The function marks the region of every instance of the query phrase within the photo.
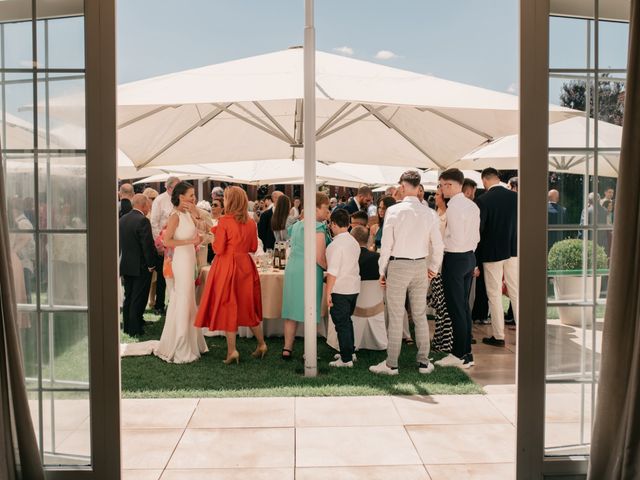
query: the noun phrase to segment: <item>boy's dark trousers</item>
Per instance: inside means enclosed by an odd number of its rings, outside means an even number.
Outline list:
[[[341,358],[343,362],[348,362],[352,361],[352,357],[355,350],[352,318],[356,305],[358,294],[342,294],[332,293],[332,301],[333,305],[330,309],[330,315],[335,327],[337,333]]]

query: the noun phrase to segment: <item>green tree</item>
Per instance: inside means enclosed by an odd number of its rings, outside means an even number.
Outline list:
[[[598,81],[599,113],[599,120],[618,125],[622,125],[624,109],[624,99],[625,95],[624,84],[620,81],[610,80]],[[560,103],[562,106],[582,111],[586,111],[586,89],[587,83],[584,81],[572,80],[563,84],[560,93]],[[594,81],[589,81],[589,91],[591,94],[589,99],[591,116],[589,117],[594,118]],[[603,74],[603,76],[608,78],[610,74]]]

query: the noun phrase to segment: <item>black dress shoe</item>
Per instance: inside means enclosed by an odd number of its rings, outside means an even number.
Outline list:
[[[505,319],[505,325],[510,326],[516,326],[516,324],[515,319]]]
[[[488,345],[500,347],[504,347],[505,346],[505,342],[506,341],[497,339],[493,336],[489,337],[487,337],[483,338],[482,342]]]

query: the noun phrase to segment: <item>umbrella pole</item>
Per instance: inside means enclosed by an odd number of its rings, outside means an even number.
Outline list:
[[[316,266],[315,213],[316,171],[315,104],[315,39],[314,16],[314,0],[305,0],[305,13],[304,46],[303,54],[304,60],[304,92],[303,115],[304,155],[304,206],[305,210],[304,221],[304,338],[305,364],[304,373],[306,377],[317,377],[317,344],[316,303]]]

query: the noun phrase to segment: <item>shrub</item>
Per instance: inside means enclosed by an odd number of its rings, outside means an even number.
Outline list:
[[[567,239],[555,243],[548,254],[548,270],[582,270],[583,266],[583,255],[584,241],[580,239]],[[596,269],[605,269],[608,265],[608,258],[603,247],[597,245],[596,250]],[[592,241],[587,241],[587,267],[589,270],[593,268],[593,248]]]

